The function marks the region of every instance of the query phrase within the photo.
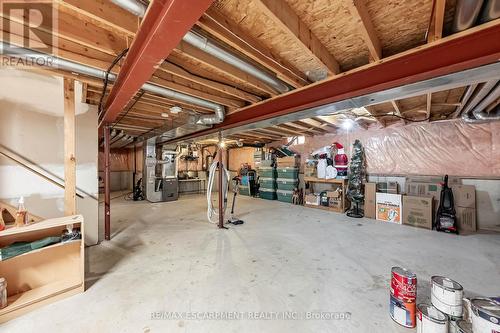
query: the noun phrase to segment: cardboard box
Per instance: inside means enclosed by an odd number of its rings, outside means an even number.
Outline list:
[[[333,198],[339,198],[341,197],[341,193],[342,193],[340,189],[333,191],[327,191],[326,195],[328,196],[326,197]]]
[[[438,202],[440,199],[440,195],[442,187],[440,183],[432,183],[412,182],[406,182],[406,194],[416,196],[433,196]]]
[[[476,209],[472,208],[459,207],[455,207],[456,210],[457,222],[459,233],[476,232],[477,228],[476,223]]]
[[[375,219],[376,217],[376,183],[365,183],[364,198],[364,215],[365,217]]]
[[[400,224],[402,223],[403,210],[402,203],[402,196],[399,194],[376,193],[376,216],[377,220],[378,220]]]
[[[314,194],[306,194],[305,199],[305,203],[309,205],[312,205],[319,206],[320,202],[320,198],[318,195]]]
[[[433,213],[433,196],[411,196],[407,195],[403,197],[403,224],[408,225],[429,229],[432,229]]]
[[[452,188],[454,199],[455,208],[456,207],[471,208],[476,209],[475,185],[453,185]]]
[[[376,185],[376,192],[385,193],[387,193],[387,182],[377,182]]]
[[[396,194],[400,193],[399,192],[399,186],[398,182],[392,181],[388,182],[387,183],[387,193]]]
[[[331,207],[337,209],[341,209],[342,207],[342,199],[336,198],[331,198],[330,196],[329,201],[329,207]]]
[[[317,170],[316,165],[310,166],[306,164],[304,167],[304,177],[317,177]]]
[[[439,184],[443,182],[444,182],[444,176],[407,176],[406,179],[406,183],[410,182],[415,183],[432,183]],[[448,181],[449,186],[453,185],[457,185],[461,184],[461,179],[457,177],[450,177],[449,176]]]
[[[299,165],[300,161],[300,157],[298,156],[286,156],[288,157],[277,158],[277,166],[280,167],[295,167]]]

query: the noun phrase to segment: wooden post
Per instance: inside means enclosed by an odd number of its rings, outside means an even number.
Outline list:
[[[105,240],[110,240],[110,129],[107,124],[104,128],[104,185],[105,191],[104,206],[105,236]]]
[[[66,216],[76,214],[76,169],[75,146],[75,103],[74,80],[70,78],[64,78],[64,177],[65,181],[64,200],[64,210]]]

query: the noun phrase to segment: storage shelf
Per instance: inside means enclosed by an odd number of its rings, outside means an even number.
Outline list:
[[[347,181],[347,179],[325,179],[313,177],[305,177],[304,180],[304,182],[309,182],[324,183],[341,184],[345,184]]]
[[[304,204],[305,207],[320,209],[333,212],[339,213],[343,213],[341,209],[330,207],[328,207],[320,205],[316,205]]]
[[[81,215],[72,216],[50,219],[42,221],[33,223],[32,224],[20,227],[14,227],[12,226],[0,232],[0,237],[24,233],[27,233],[35,231],[61,226],[65,226],[69,224],[75,224],[82,223],[83,219]]]
[[[48,251],[55,248],[63,246],[66,246],[78,244],[78,247],[82,246],[81,245],[81,241],[80,239],[78,240],[74,240],[65,242],[61,242],[53,244],[37,249],[18,255],[1,261],[2,262],[6,262],[12,259],[34,254],[36,253]]]
[[[8,297],[8,306],[0,310],[0,316],[4,315],[43,300],[82,286],[83,281],[79,275],[65,280],[57,281],[20,293]]]

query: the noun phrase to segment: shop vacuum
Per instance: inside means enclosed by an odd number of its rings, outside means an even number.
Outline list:
[[[237,176],[232,179],[233,181],[233,198],[231,210],[231,216],[226,223],[236,225],[242,224],[245,222],[233,216],[236,199],[238,192],[238,186],[241,180],[238,176]]]

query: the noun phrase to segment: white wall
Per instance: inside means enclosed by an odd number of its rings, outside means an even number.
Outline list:
[[[63,94],[63,78],[38,74],[27,70],[23,71],[14,69],[0,69],[0,144],[22,156],[42,168],[63,179],[64,175]],[[75,89],[76,99],[76,132],[77,186],[80,191],[85,193],[83,199],[77,198],[77,210],[85,219],[86,244],[95,244],[98,239],[98,203],[96,199],[98,190],[97,175],[97,112],[95,107],[81,103],[81,85],[77,82]],[[0,200],[15,205],[20,195],[25,197],[27,209],[33,213],[45,218],[62,216],[64,212],[64,191],[56,186],[24,169],[5,157],[0,156]]]

